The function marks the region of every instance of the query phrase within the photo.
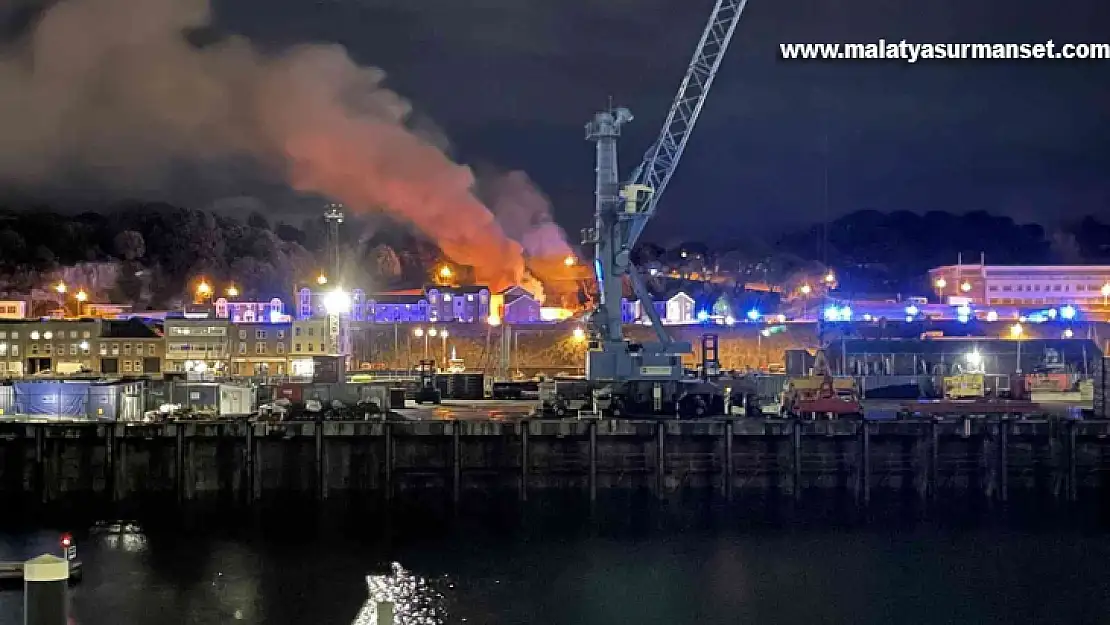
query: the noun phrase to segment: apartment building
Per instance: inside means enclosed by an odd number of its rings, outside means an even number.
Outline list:
[[[101,326],[101,335],[96,342],[99,365],[98,372],[107,375],[155,375],[163,373],[166,347],[166,342],[160,330],[137,319],[116,321],[102,321]]]
[[[100,322],[96,320],[45,320],[7,320],[0,322],[0,375],[11,377],[49,373],[62,374],[71,374],[96,371],[98,367],[92,344],[99,338],[101,330]]]
[[[288,370],[288,362],[292,337],[292,323],[234,323],[230,343],[233,347],[230,374],[238,376],[256,376],[285,375]]]
[[[229,339],[232,325],[225,319],[167,318],[164,322],[165,350],[165,370],[174,372],[223,373],[227,371],[231,355]]]

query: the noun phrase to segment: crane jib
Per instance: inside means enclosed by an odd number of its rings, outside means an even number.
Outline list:
[[[661,133],[634,172],[628,183],[646,185],[654,190],[653,195],[640,208],[643,218],[633,221],[624,245],[630,249],[634,246],[656,207],[676,168],[694,127],[746,4],[748,0],[718,0],[715,5],[663,125]]]

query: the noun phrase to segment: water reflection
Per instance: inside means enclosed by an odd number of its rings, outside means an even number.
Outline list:
[[[141,527],[137,523],[122,521],[112,521],[110,522],[98,522],[90,531],[90,536],[100,540],[101,544],[109,549],[127,552],[136,554],[145,552],[148,548],[148,540]]]
[[[366,578],[370,597],[354,621],[353,625],[378,625],[378,614],[379,604],[386,603],[393,604],[394,625],[439,625],[446,622],[445,597],[428,581],[407,571],[397,562],[391,564],[391,573],[384,575],[371,575]],[[441,583],[450,584],[445,577]]]

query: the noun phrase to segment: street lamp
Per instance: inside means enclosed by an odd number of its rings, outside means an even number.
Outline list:
[[[1110,282],[1106,282],[1101,288],[1101,293],[1103,297],[1104,301],[1104,307],[1108,306],[1107,305],[1107,300],[1110,295]]]
[[[227,288],[226,292],[227,296],[233,298],[239,296],[239,290],[233,285]]]
[[[63,282],[59,282],[54,288],[59,294],[64,295],[67,291],[67,285]]]
[[[444,265],[439,269],[438,274],[440,278],[444,280],[448,280],[452,278],[453,273],[452,269],[448,266]]]
[[[447,352],[447,341],[449,334],[446,328],[440,331],[439,334],[441,338],[442,346],[442,353],[443,365],[445,369],[448,363]]]
[[[1063,334],[1063,338],[1068,339],[1073,338],[1074,334],[1073,330],[1070,328],[1068,328],[1064,330]]]
[[[87,293],[83,290],[79,290],[75,296],[78,302],[83,303],[87,301],[88,297]]]
[[[489,326],[494,327],[498,326],[502,323],[500,317],[495,314],[490,314],[486,321]]]
[[[804,284],[800,287],[800,291],[803,296],[808,296],[812,291],[812,287],[808,284]]]
[[[576,342],[580,342],[584,341],[585,337],[585,331],[580,327],[575,327],[572,333],[573,340]]]
[[[573,267],[576,263],[576,259],[573,255],[569,255],[564,258],[564,265],[567,267]]]
[[[338,315],[349,314],[351,307],[351,299],[348,293],[337,287],[336,289],[326,294],[323,299],[325,310],[329,315]]]
[[[1018,375],[1022,373],[1021,364],[1021,348],[1022,342],[1021,340],[1024,333],[1024,329],[1020,322],[1012,325],[1010,328],[1010,336],[1017,341],[1016,358],[1016,364],[1015,371]]]
[[[423,359],[428,360],[429,344],[429,336],[434,332],[434,328],[425,333],[424,328],[418,327],[413,330],[414,336],[418,338],[424,338],[424,346]]]
[[[830,271],[825,275],[824,280],[827,283],[831,285],[834,281],[835,283],[836,278],[834,273]]]
[[[212,289],[210,285],[205,281],[201,281],[196,288],[196,293],[199,299],[203,300],[212,294]]]
[[[322,286],[327,284],[328,282],[328,278],[322,272],[316,279],[317,284]]]
[[[960,289],[965,293],[971,291],[972,287],[972,285],[967,281],[965,281],[961,284]]]

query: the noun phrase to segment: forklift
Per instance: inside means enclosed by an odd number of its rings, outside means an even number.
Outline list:
[[[417,388],[415,396],[415,402],[419,405],[425,403],[431,403],[437,405],[441,404],[442,398],[441,392],[437,385],[436,361],[432,360],[420,360],[417,370]]]

